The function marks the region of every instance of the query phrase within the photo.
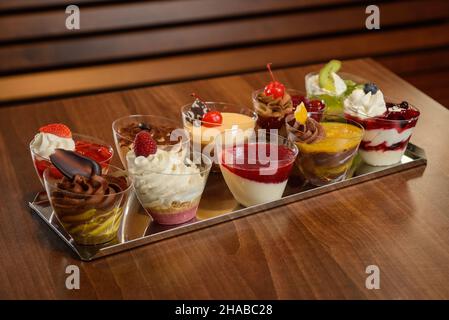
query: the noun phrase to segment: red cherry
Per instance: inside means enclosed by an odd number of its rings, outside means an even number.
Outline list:
[[[204,115],[202,119],[203,123],[203,126],[208,127],[213,127],[221,125],[223,120],[222,117],[221,113],[217,111],[209,111]]]
[[[268,84],[264,89],[264,94],[267,96],[273,96],[275,99],[283,97],[285,92],[285,86],[281,83],[275,80],[274,76],[271,70],[271,63],[267,63],[267,68],[270,73],[271,77],[273,81]]]
[[[320,100],[310,100],[308,105],[306,105],[307,110],[310,112],[317,112],[322,111],[325,107],[324,103]]]

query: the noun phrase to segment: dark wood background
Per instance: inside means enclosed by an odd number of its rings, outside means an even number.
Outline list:
[[[262,70],[267,62],[273,62],[276,68],[302,65],[337,58],[373,57],[445,105],[449,105],[448,75],[449,63],[449,0],[376,1],[381,15],[381,29],[369,31],[365,27],[365,8],[372,1],[338,0],[191,0],[141,1],[75,0],[81,10],[81,30],[69,30],[65,28],[65,7],[74,1],[68,0],[1,0],[0,5],[0,103],[5,104],[38,98],[45,99],[52,97],[151,85]]]

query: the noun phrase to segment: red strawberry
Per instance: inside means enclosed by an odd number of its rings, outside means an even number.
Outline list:
[[[157,150],[157,145],[156,141],[152,138],[151,134],[147,131],[140,131],[136,136],[134,142],[134,151],[136,156],[142,156],[146,157],[152,154],[155,154]]]
[[[48,133],[53,134],[62,138],[71,138],[72,134],[70,130],[66,125],[58,123],[54,124],[49,124],[40,128],[39,131],[43,133]]]

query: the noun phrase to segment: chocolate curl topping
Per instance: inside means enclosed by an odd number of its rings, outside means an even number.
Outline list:
[[[325,138],[325,132],[321,124],[312,118],[308,117],[306,121],[305,125],[299,124],[301,123],[296,122],[292,125],[294,129],[298,129],[296,131],[292,131],[289,133],[295,135],[295,140],[300,142],[309,144],[317,142]]]
[[[77,175],[89,178],[95,175],[100,176],[101,174],[101,166],[95,161],[89,158],[76,153],[77,152],[61,149],[56,149],[54,154],[50,155],[50,159],[53,165],[66,177],[71,180]]]

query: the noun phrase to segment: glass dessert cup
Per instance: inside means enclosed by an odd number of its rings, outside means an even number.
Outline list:
[[[80,154],[94,160],[100,164],[102,168],[102,173],[105,174],[108,172],[109,165],[113,156],[114,151],[112,146],[106,142],[102,140],[89,136],[76,133],[72,133],[72,137],[75,142],[75,151]],[[31,147],[33,143],[34,139],[30,143],[30,149],[31,155],[35,169],[40,181],[44,186],[43,175],[44,171],[48,168],[52,168],[54,176],[59,174],[62,179],[62,176],[56,168],[51,163],[49,158],[45,158],[34,152],[34,151]]]
[[[320,123],[325,131],[325,138],[317,142],[309,143],[299,141],[296,134],[299,130],[293,127],[294,121],[294,115],[289,115],[286,119],[286,125],[288,133],[288,139],[296,144],[299,150],[299,154],[296,161],[299,170],[304,179],[314,186],[321,186],[346,179],[355,157],[364,132],[363,127],[356,122],[346,119],[342,116],[334,115],[324,115]],[[313,112],[308,114],[313,116]]]
[[[359,153],[363,161],[367,164],[373,166],[386,166],[395,164],[401,161],[401,159],[406,149],[414,128],[419,118],[419,110],[412,105],[408,104],[412,110],[418,112],[418,115],[407,119],[389,119],[381,116],[373,117],[366,117],[362,115],[357,116],[351,113],[345,112],[345,117],[362,125],[365,130],[359,149]],[[393,105],[393,103],[387,103],[387,105]]]
[[[269,108],[259,101],[257,98],[260,94],[264,92],[264,88],[256,90],[252,92],[252,101],[254,109],[258,116],[257,122],[258,128],[269,130],[271,129],[278,130],[279,134],[281,134],[284,127],[285,120],[285,116],[294,110],[287,111],[283,111],[281,107],[277,108],[275,112],[273,109]],[[293,89],[285,89],[285,92],[291,96],[292,100],[292,108],[296,107],[300,102],[298,99],[299,96],[306,96],[303,92]]]
[[[216,137],[221,133],[228,129],[237,130],[245,134],[254,130],[258,118],[256,113],[249,108],[239,105],[221,102],[204,102],[210,111],[217,111],[221,113],[223,120],[220,126],[200,120],[196,120],[190,121],[189,112],[191,108],[191,104],[184,105],[181,110],[185,130],[188,132],[195,152],[200,152],[208,156],[212,159],[215,159],[214,164],[218,163],[217,162],[214,155],[215,144],[214,143]],[[213,165],[212,171],[219,171],[218,167]]]
[[[193,172],[187,172],[176,173],[167,168],[163,170],[155,171],[148,169],[144,173],[138,174],[130,173],[134,183],[134,187],[137,197],[144,208],[154,221],[162,225],[178,225],[189,221],[195,218],[196,214],[212,164],[211,159],[203,154],[202,153],[187,153],[184,159],[184,163],[190,167],[194,165],[198,168]]]
[[[284,192],[293,164],[298,153],[296,145],[285,138],[275,134],[268,133],[264,128],[253,133],[246,141],[237,136],[230,130],[223,133],[218,136],[216,145],[221,172],[228,187],[236,200],[242,205],[247,207],[277,200],[281,198]]]
[[[181,128],[182,126],[180,122],[159,116],[151,115],[130,115],[115,120],[112,124],[113,133],[115,145],[122,163],[127,168],[126,155],[133,147],[135,135],[143,130],[148,130],[153,135],[153,139],[157,142],[158,147],[168,151],[173,150],[181,150],[189,148],[190,141],[188,134]],[[142,129],[138,124],[143,124],[151,126],[151,128]]]
[[[345,82],[347,86],[347,90],[343,93],[339,95],[325,94],[321,94],[317,95],[310,92],[310,88],[307,84],[311,81],[309,79],[315,76],[319,75],[319,72],[310,72],[305,77],[307,96],[310,99],[322,100],[326,106],[326,114],[335,114],[339,115],[343,113],[344,106],[343,103],[344,99],[359,85],[369,82],[363,78],[356,75],[344,72],[338,72],[338,74]]]
[[[121,191],[116,191],[115,193],[99,192],[92,194],[68,191],[61,188],[59,184],[63,179],[61,174],[54,175],[56,169],[49,168],[45,170],[43,176],[45,188],[52,207],[56,216],[64,228],[76,244],[83,245],[100,245],[116,239],[119,227],[121,223],[124,209],[132,189],[132,182],[128,177],[126,171],[111,165],[108,174],[102,176],[111,184],[119,185]],[[86,192],[89,190],[81,189]]]

